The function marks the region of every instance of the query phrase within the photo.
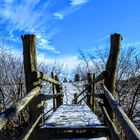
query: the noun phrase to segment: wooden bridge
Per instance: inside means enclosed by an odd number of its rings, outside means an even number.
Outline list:
[[[87,83],[84,90],[79,93],[75,94],[71,104],[63,104],[63,91],[62,84],[58,80],[57,76],[48,77],[43,73],[38,71],[37,67],[36,50],[36,39],[35,35],[26,35],[22,36],[23,46],[24,69],[25,71],[26,87],[27,93],[25,97],[20,100],[14,105],[5,111],[0,114],[0,127],[1,133],[6,124],[19,114],[25,107],[28,107],[30,112],[30,122],[21,136],[19,140],[28,140],[26,139],[36,140],[40,139],[42,140],[61,139],[92,138],[96,138],[103,137],[108,138],[112,140],[121,140],[120,134],[117,129],[117,124],[116,126],[115,119],[117,121],[123,130],[125,137],[129,140],[140,140],[140,133],[127,116],[123,110],[114,97],[115,93],[115,86],[116,72],[119,54],[122,37],[118,34],[112,34],[111,37],[111,45],[109,57],[107,62],[105,71],[104,71],[95,78],[95,75],[88,74]],[[53,87],[53,95],[47,95],[41,94],[42,84],[41,86],[41,81],[45,81],[51,83]],[[52,98],[53,106],[47,113],[53,110],[53,114],[50,117],[44,118],[43,113],[44,108],[43,103],[46,100],[51,100]],[[102,119],[95,115],[94,111],[95,109],[95,102],[101,110],[104,117]],[[102,88],[102,94],[97,94],[94,87],[97,82],[100,82],[101,84],[97,84]],[[86,104],[81,104],[82,100],[86,100]],[[104,80],[104,82],[101,82],[100,81]]]

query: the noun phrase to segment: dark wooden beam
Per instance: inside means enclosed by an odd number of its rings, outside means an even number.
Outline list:
[[[99,106],[100,106],[102,111],[104,115],[104,117],[106,121],[105,121],[110,131],[111,135],[111,139],[114,140],[121,140],[118,132],[114,124],[111,120],[104,106],[99,102]]]
[[[28,94],[14,105],[8,109],[0,115],[0,130],[10,121],[19,114],[21,110],[25,108],[31,101],[32,99],[38,95],[41,89],[41,88],[42,87],[38,86],[36,87],[29,92],[28,93]]]
[[[122,38],[120,34],[113,34],[112,36],[111,34],[110,41],[111,45],[110,46],[110,52],[107,62],[106,66],[106,70],[107,74],[105,74],[105,78],[104,83],[107,88],[111,93],[114,97],[115,95],[115,85],[116,81],[117,69],[118,61],[119,59],[120,49]],[[107,101],[105,100],[104,100],[106,108],[108,112],[108,113],[112,120],[114,119],[113,113],[112,110],[109,105]]]
[[[115,115],[117,118],[117,120],[121,126],[125,133],[128,140],[140,140],[140,133],[128,117],[121,107],[118,103],[114,98],[113,96],[106,87],[102,84],[102,87],[104,91],[105,96],[108,101],[110,105],[110,106],[115,114]]]
[[[40,81],[37,76],[33,75],[34,70],[35,71],[38,71],[37,64],[36,47],[36,35],[32,34],[29,34],[21,36],[23,45],[23,53],[24,69],[25,73],[26,87],[27,92],[30,92],[35,86],[40,85]],[[38,96],[34,98],[33,99],[30,104],[29,107],[30,122],[36,118],[40,113],[41,111],[43,114],[43,105],[40,99],[39,97],[38,99]],[[32,138],[33,139],[37,138],[36,137],[35,134]]]
[[[53,78],[49,77],[42,72],[37,71],[33,71],[32,75],[34,76],[32,77],[36,77],[38,81],[40,79],[53,84],[56,85],[60,85],[59,81],[55,80],[55,78]]]

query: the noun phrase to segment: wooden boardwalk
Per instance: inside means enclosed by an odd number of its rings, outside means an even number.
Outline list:
[[[111,37],[111,45],[109,57],[106,65],[106,69],[95,78],[95,74],[87,73],[87,83],[83,87],[82,91],[77,90],[71,85],[64,87],[60,82],[57,76],[52,73],[52,77],[49,77],[42,72],[38,71],[37,65],[36,52],[36,42],[35,44],[36,36],[34,35],[26,35],[22,36],[23,46],[23,53],[24,67],[26,83],[26,95],[12,106],[4,111],[0,113],[0,128],[1,132],[0,135],[2,135],[9,122],[14,119],[20,115],[21,111],[29,107],[30,122],[22,134],[19,139],[22,140],[49,140],[60,139],[58,140],[67,139],[71,139],[75,140],[78,138],[95,138],[96,140],[100,137],[107,137],[112,140],[121,140],[125,136],[129,140],[140,140],[140,133],[125,113],[115,98],[115,87],[117,64],[119,54],[120,46],[122,38],[120,34],[112,34]],[[41,94],[43,89],[41,80],[42,81],[51,83],[52,89],[52,95]],[[95,102],[99,105],[104,120],[107,127],[102,124],[94,113],[95,106]],[[53,98],[52,103],[52,108],[45,114],[43,114],[44,104],[41,103]],[[100,95],[95,92],[95,84],[104,79],[104,83],[98,88],[102,90],[102,92]],[[122,130],[120,133],[117,129],[118,125],[114,122],[114,118],[117,120]],[[54,112],[50,117],[45,119],[45,123],[43,120],[46,114],[50,115],[48,114],[53,110]],[[78,86],[81,83],[77,82]],[[93,99],[98,98],[98,101]],[[74,99],[70,96],[73,95]],[[84,100],[85,104],[82,103]]]
[[[39,134],[41,139],[44,139],[44,137],[48,139],[56,139],[75,138],[88,138],[101,137],[106,136],[108,129],[108,128],[101,123],[97,117],[90,109],[87,105],[73,105],[63,104],[47,119],[43,126],[43,127],[40,128]],[[48,134],[48,136],[45,135]],[[105,140],[105,137],[104,138]]]
[[[93,113],[87,105],[72,105],[64,104],[66,105],[61,105],[52,115],[49,119],[47,119],[43,127],[48,128],[73,128],[71,129],[78,128],[80,129],[85,128],[105,128],[94,113]]]

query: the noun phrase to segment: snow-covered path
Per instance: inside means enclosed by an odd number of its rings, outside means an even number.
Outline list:
[[[47,119],[43,127],[44,128],[65,128],[69,129],[73,128],[77,129],[81,128],[85,129],[90,128],[98,128],[100,129],[105,128],[107,127],[103,126],[97,117],[90,109],[87,105],[72,105],[72,101],[74,98],[74,94],[77,93],[79,94],[84,88],[81,83],[79,86],[77,82],[75,86],[74,87],[73,83],[64,83],[63,86],[63,95],[64,93],[63,105],[58,108],[53,114],[53,115],[48,118],[50,119]],[[107,140],[106,139],[106,138],[102,137],[104,138],[95,138],[89,140]],[[83,139],[84,140],[88,140],[89,139]],[[82,139],[79,139],[79,140],[83,140]]]
[[[64,96],[63,103],[66,104],[72,104],[72,100],[74,99],[74,95],[75,93],[78,94],[84,89],[83,83],[77,82],[73,82],[75,83],[64,83],[62,87],[63,91]],[[81,97],[83,96],[79,97],[79,99],[83,98]]]
[[[53,114],[45,123],[46,127],[50,127],[65,128],[103,128],[106,126],[102,126],[101,122],[99,121],[97,117],[90,109],[87,105],[63,105],[59,107]]]

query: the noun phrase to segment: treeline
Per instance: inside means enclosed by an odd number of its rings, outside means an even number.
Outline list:
[[[116,91],[116,98],[128,116],[132,121],[140,119],[140,109],[139,111],[140,103],[140,54],[134,46],[130,46],[128,47],[123,47],[121,51],[118,68],[117,74]],[[25,84],[24,71],[23,62],[21,57],[16,56],[13,52],[13,50],[7,49],[0,47],[0,111],[2,112],[7,109],[20,99],[25,96],[26,92]],[[84,87],[86,83],[87,73],[94,73],[97,75],[106,69],[105,67],[108,56],[108,47],[103,49],[97,49],[97,51],[93,53],[88,53],[90,52],[85,53],[84,51],[79,51],[79,57],[80,61],[76,68],[71,72],[71,76],[74,79],[70,80],[68,77],[68,73],[64,70],[64,65],[56,61],[55,63],[51,64],[42,63],[38,64],[39,70],[50,76],[52,71],[61,79],[59,80],[65,82],[69,81],[77,81],[82,80],[84,85],[78,84],[73,83],[80,90],[79,85]],[[9,139],[18,139],[18,137],[22,132],[24,128],[28,123],[30,117],[28,114],[28,108],[21,112],[19,116],[6,125],[3,131],[3,136],[6,140],[6,136],[7,134]],[[46,92],[51,93],[51,88],[47,84],[42,92]],[[103,92],[98,88],[95,89],[97,93]]]

